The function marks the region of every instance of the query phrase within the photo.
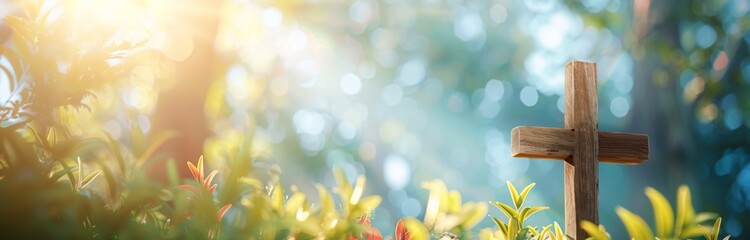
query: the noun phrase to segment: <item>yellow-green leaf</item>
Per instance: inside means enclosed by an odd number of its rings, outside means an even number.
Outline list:
[[[710,240],[718,240],[718,236],[720,228],[720,226],[722,219],[721,217],[718,217],[715,222],[712,229],[711,233],[712,239]]]
[[[520,220],[522,223],[529,217],[535,213],[540,211],[549,209],[549,207],[543,206],[537,206],[533,207],[527,207],[522,210],[520,214]]]
[[[102,171],[101,170],[97,170],[95,171],[90,173],[82,180],[79,188],[81,189],[85,187],[91,183],[95,179],[99,176]]]
[[[645,189],[645,193],[651,203],[653,209],[656,230],[658,238],[666,239],[671,237],[674,224],[674,215],[672,207],[664,196],[656,190],[650,187]]]
[[[331,212],[335,210],[335,208],[334,202],[329,192],[322,185],[318,184],[317,183],[316,188],[317,188],[321,206],[321,210],[324,214],[327,213],[333,213]]]
[[[581,224],[581,228],[588,233],[591,237],[591,239],[600,240],[609,240],[610,238],[606,231],[602,225],[597,225],[589,221],[585,220],[580,223]]]
[[[470,229],[480,222],[487,212],[487,205],[483,203],[466,203],[462,209],[461,215],[463,216],[463,220],[460,226],[465,229]]]
[[[357,209],[361,212],[357,213],[353,213],[354,215],[367,214],[374,210],[382,201],[382,197],[376,195],[374,196],[369,196],[361,199],[357,205]]]
[[[349,199],[349,204],[354,205],[356,205],[359,201],[363,194],[365,186],[366,180],[367,179],[363,176],[358,176],[356,182],[355,181],[355,186]]]
[[[625,226],[631,238],[636,239],[654,239],[653,233],[649,227],[643,219],[622,207],[617,207],[616,212]]]
[[[351,196],[353,191],[351,186],[345,174],[341,168],[337,167],[335,168],[334,169],[334,174],[338,184],[338,188],[337,190],[339,193],[343,201],[347,201]]]
[[[514,205],[515,205],[515,209],[518,209],[520,206],[519,195],[516,189],[513,184],[509,181],[506,182],[506,183],[513,201]]]
[[[427,229],[421,222],[416,219],[412,218],[404,218],[403,220],[405,228],[407,229],[411,238],[409,239],[418,240],[426,240],[430,239],[429,231]]]
[[[497,226],[498,228],[503,234],[507,236],[508,234],[508,228],[507,224],[503,222],[497,218],[493,216],[490,216],[493,221]]]
[[[705,221],[714,220],[718,217],[718,214],[714,213],[704,212],[703,212],[696,214],[696,215],[692,222],[688,224],[699,224],[705,222]]]
[[[552,225],[548,225],[544,227],[538,236],[537,239],[541,240],[546,239],[549,234],[552,234],[550,228],[551,230]],[[554,236],[553,237],[554,239]]]
[[[554,222],[555,239],[557,240],[561,240],[563,239],[565,235],[564,233],[557,222]]]
[[[691,199],[690,192],[689,188],[685,185],[681,185],[678,189],[677,198],[677,207],[675,227],[674,235],[682,236],[682,230],[691,222],[694,217],[695,213],[692,204]]]
[[[515,240],[518,235],[518,229],[519,231],[518,223],[515,217],[513,217],[509,219],[508,226],[508,232],[506,235],[508,239],[510,239]]]
[[[685,227],[682,231],[681,235],[678,237],[681,239],[687,239],[695,237],[702,236],[700,235],[706,236],[710,235],[710,231],[704,226],[700,225],[690,225],[692,226]]]
[[[305,194],[300,192],[296,192],[290,197],[288,199],[284,205],[283,210],[284,208],[284,214],[287,216],[295,216],[299,208],[303,207],[305,203],[306,198]]]
[[[509,206],[500,202],[490,202],[499,209],[510,219],[515,218],[519,218],[519,214],[516,211],[516,210]]]
[[[523,189],[519,196],[519,201],[517,204],[517,208],[521,206],[525,201],[526,196],[527,196],[530,191],[535,185],[535,183],[531,183]]]

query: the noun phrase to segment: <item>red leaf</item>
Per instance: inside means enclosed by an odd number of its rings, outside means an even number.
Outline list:
[[[395,233],[395,240],[409,240],[411,239],[410,234],[406,228],[403,222],[403,220],[399,220],[397,223]]]
[[[193,162],[187,162],[188,167],[195,180],[201,183],[200,175],[201,175],[199,171],[196,167],[196,166],[191,163]]]
[[[381,234],[379,230],[378,229],[373,227],[371,232],[366,232],[365,235],[366,239],[371,240],[381,240],[383,239]]]
[[[216,216],[218,221],[221,221],[222,218],[232,205],[233,204],[228,204],[219,209]]]
[[[365,215],[361,217],[360,217],[359,221],[360,223],[365,229],[361,236],[368,240],[383,240],[382,235],[378,229],[374,227],[372,227],[370,215]],[[359,239],[357,237],[353,236],[352,236],[348,239],[352,240],[355,239]]]
[[[203,184],[205,188],[209,188],[210,185],[213,179],[218,172],[218,170],[214,170],[205,178]]]

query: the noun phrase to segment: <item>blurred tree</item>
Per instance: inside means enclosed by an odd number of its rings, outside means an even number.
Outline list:
[[[179,62],[176,65],[174,82],[167,82],[160,85],[162,87],[153,119],[154,125],[152,132],[159,132],[165,130],[171,130],[176,132],[177,136],[162,146],[160,151],[180,161],[195,159],[203,153],[203,142],[212,133],[208,128],[203,107],[205,102],[208,88],[213,78],[219,73],[215,68],[217,55],[214,50],[214,40],[217,32],[219,9],[222,1],[206,0],[189,0],[181,2],[170,18],[181,20],[180,26],[186,26],[189,34],[176,36],[187,37],[192,39],[183,39],[179,41],[188,41],[187,47],[193,48],[188,56],[175,56]],[[153,175],[159,177],[162,181],[167,179],[163,174],[165,162],[161,161],[155,164],[152,170]],[[180,164],[180,172],[183,177],[190,175],[188,169]]]

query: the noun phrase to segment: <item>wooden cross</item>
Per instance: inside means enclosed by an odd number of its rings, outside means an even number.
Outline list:
[[[517,157],[555,159],[564,160],[565,214],[566,234],[578,239],[584,239],[589,236],[582,229],[576,226],[584,219],[598,224],[598,167],[597,160],[602,162],[624,164],[640,164],[648,159],[648,136],[641,134],[598,132],[598,111],[596,67],[595,63],[576,61],[571,61],[566,65],[565,74],[565,99],[564,128],[550,128],[519,126],[512,130],[512,156]]]

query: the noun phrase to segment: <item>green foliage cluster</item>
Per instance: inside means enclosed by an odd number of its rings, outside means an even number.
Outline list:
[[[622,207],[618,207],[616,211],[628,232],[631,239],[692,239],[702,236],[709,240],[718,240],[721,220],[716,214],[704,212],[696,214],[692,204],[689,188],[683,185],[679,189],[677,195],[677,209],[676,218],[672,207],[665,197],[659,192],[652,188],[647,188],[645,193],[652,205],[656,232],[656,236],[644,219]],[[530,184],[519,194],[514,186],[508,181],[508,188],[512,197],[513,207],[500,202],[491,202],[508,217],[508,222],[504,222],[494,216],[490,216],[497,226],[498,230],[494,231],[483,229],[480,235],[481,239],[549,239],[556,240],[573,239],[569,236],[565,235],[557,222],[543,227],[540,231],[537,227],[528,225],[524,226],[524,221],[534,213],[549,209],[545,206],[521,207],[525,201],[525,197],[535,184]],[[588,221],[582,221],[580,226],[591,236],[586,239],[601,240],[610,240],[611,238],[605,227]],[[702,224],[713,219],[716,220],[711,228]],[[723,240],[730,239],[727,235]]]
[[[383,239],[379,231],[370,224],[370,214],[381,202],[380,196],[365,196],[365,178],[360,175],[352,185],[340,169],[333,170],[338,184],[332,192],[322,185],[316,185],[317,199],[313,200],[294,186],[286,188],[277,182],[280,171],[274,164],[251,158],[251,142],[229,155],[224,168],[207,171],[202,156],[196,164],[186,161],[194,179],[180,179],[175,160],[169,159],[166,170],[169,180],[165,183],[153,180],[146,170],[157,160],[165,160],[155,154],[157,147],[172,137],[169,133],[144,134],[140,128],[133,126],[127,142],[117,141],[109,137],[85,136],[71,132],[67,124],[71,109],[84,106],[85,100],[97,91],[121,78],[126,69],[141,64],[132,57],[139,51],[137,42],[110,43],[114,32],[99,32],[61,38],[59,31],[67,21],[64,16],[53,21],[48,19],[49,12],[41,13],[39,5],[27,6],[25,17],[10,16],[5,20],[14,32],[9,44],[0,45],[0,53],[10,64],[1,68],[10,80],[13,92],[23,97],[13,99],[0,110],[0,207],[2,236],[24,239],[263,239]],[[524,225],[529,216],[549,208],[542,206],[524,207],[524,202],[534,185],[527,186],[520,193],[508,182],[512,203],[491,202],[509,219],[506,223],[492,216],[498,230],[483,229],[477,233],[472,230],[487,214],[487,204],[473,202],[463,203],[459,191],[449,190],[440,180],[423,183],[429,194],[424,219],[405,218],[397,224],[396,239],[468,239],[477,237],[484,239],[567,239],[557,223],[540,228]],[[709,230],[699,224],[716,217],[706,213],[694,214],[687,186],[678,191],[676,218],[671,206],[661,194],[649,188],[646,193],[655,209],[656,236],[642,218],[621,208],[616,211],[633,239],[685,239],[703,235],[710,240],[717,240],[721,218],[716,219],[713,229]],[[603,227],[584,222],[583,226],[594,239],[610,239]],[[74,42],[86,42],[88,47],[68,49]]]

